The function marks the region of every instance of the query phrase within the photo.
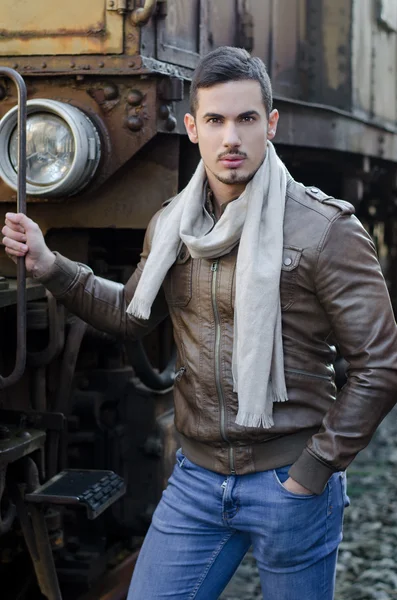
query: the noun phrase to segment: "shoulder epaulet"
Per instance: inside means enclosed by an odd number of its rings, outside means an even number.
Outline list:
[[[333,206],[339,209],[344,214],[354,214],[355,210],[354,206],[350,203],[346,201],[340,200],[326,194],[316,187],[306,187],[306,194],[324,204]]]

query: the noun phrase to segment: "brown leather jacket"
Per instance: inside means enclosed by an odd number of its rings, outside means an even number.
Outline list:
[[[183,452],[193,462],[217,472],[244,474],[291,464],[290,476],[314,493],[321,493],[333,471],[345,469],[359,451],[367,445],[377,426],[396,401],[397,377],[397,331],[386,287],[371,239],[354,215],[351,204],[327,196],[316,188],[307,188],[291,179],[288,184],[284,231],[284,251],[281,280],[282,322],[288,402],[274,405],[274,428],[244,428],[235,424],[237,398],[232,386],[231,368],[235,274],[237,248],[217,260],[192,259],[184,246],[169,272],[153,307],[150,321],[140,321],[126,316],[126,308],[134,292],[149,252],[156,214],[149,225],[140,262],[135,272],[125,286],[96,277],[89,268],[58,255],[53,268],[40,279],[57,298],[79,316],[99,329],[131,338],[140,338],[170,313],[178,352],[174,394],[176,427],[180,434]],[[337,395],[334,380],[335,342],[349,364],[348,381]]]

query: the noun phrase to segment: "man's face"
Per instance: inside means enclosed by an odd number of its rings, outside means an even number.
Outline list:
[[[249,182],[264,160],[266,151],[266,140],[275,137],[279,113],[274,109],[267,119],[259,82],[250,80],[221,83],[209,88],[199,88],[198,93],[198,106],[195,118],[188,113],[185,117],[185,124],[190,140],[194,143],[198,143],[201,155],[210,181],[214,177],[223,184],[240,188]]]

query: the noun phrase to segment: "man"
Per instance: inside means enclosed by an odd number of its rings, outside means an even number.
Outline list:
[[[191,90],[191,113],[184,117],[189,140],[199,145],[202,160],[186,189],[154,216],[148,228],[140,263],[125,287],[96,277],[90,270],[48,250],[38,226],[22,215],[7,213],[3,242],[10,257],[26,256],[26,268],[69,308],[97,328],[138,339],[170,313],[179,355],[175,386],[176,426],[182,439],[175,469],[154,516],[134,573],[128,600],[191,599],[216,600],[251,544],[259,569],[265,600],[332,600],[336,559],[342,532],[343,509],[347,504],[344,469],[368,443],[378,424],[393,406],[397,379],[397,333],[388,295],[372,241],[353,214],[353,206],[295,182],[277,156],[270,140],[275,137],[279,114],[272,107],[271,85],[262,61],[243,50],[229,47],[217,49],[203,58],[194,73]],[[349,364],[348,381],[336,398],[333,364],[335,342]]]

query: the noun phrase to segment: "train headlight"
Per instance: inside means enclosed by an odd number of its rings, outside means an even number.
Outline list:
[[[55,100],[29,100],[27,106],[27,194],[48,197],[73,195],[86,186],[93,176],[98,165],[101,151],[99,134],[94,124],[82,111],[73,106]],[[4,116],[0,123],[0,175],[12,189],[17,189],[17,151],[18,147],[17,124],[17,108],[15,107]]]

